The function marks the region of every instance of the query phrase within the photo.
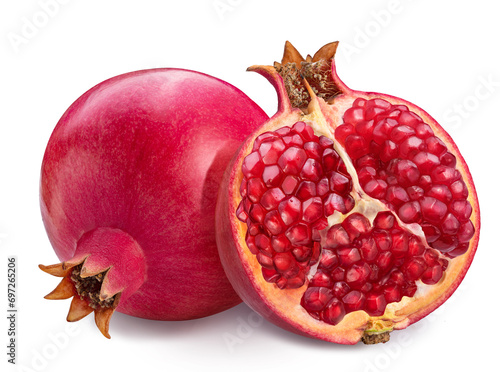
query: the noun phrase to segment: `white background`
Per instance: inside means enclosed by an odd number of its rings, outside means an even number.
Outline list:
[[[3,1],[0,6],[0,178],[0,370],[26,371],[149,370],[175,371],[179,370],[298,371],[313,369],[344,371],[473,371],[478,364],[495,369],[498,364],[498,265],[500,258],[498,238],[498,140],[500,84],[499,11],[495,1],[408,0],[332,1],[207,0],[203,1],[127,0],[113,1],[43,0]],[[38,206],[39,167],[49,135],[65,109],[86,90],[106,78],[133,70],[157,67],[177,67],[197,70],[222,78],[243,90],[271,115],[276,111],[276,98],[273,88],[262,77],[244,71],[251,64],[269,64],[281,58],[283,43],[288,39],[304,54],[313,53],[326,42],[341,40],[337,61],[340,77],[353,89],[385,92],[410,100],[428,111],[452,135],[468,163],[476,183],[482,214],[481,238],[477,255],[461,287],[444,306],[407,330],[393,333],[391,342],[373,346],[342,346],[293,335],[262,320],[243,304],[216,316],[188,322],[155,322],[115,314],[111,322],[111,341],[101,336],[90,317],[70,326],[65,321],[69,301],[45,301],[42,297],[56,285],[57,279],[42,273],[36,265],[57,262],[43,229]],[[18,312],[17,369],[7,364],[7,256],[18,256]],[[60,5],[43,9],[44,2]]]

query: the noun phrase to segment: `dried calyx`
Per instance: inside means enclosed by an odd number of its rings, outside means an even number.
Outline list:
[[[57,300],[73,298],[67,317],[67,321],[72,322],[80,320],[91,313],[95,311],[95,322],[101,332],[105,337],[110,338],[109,331],[109,324],[112,315],[119,303],[121,292],[109,297],[101,291],[103,282],[107,273],[108,269],[94,275],[87,276],[84,269],[82,273],[83,263],[75,264],[60,263],[48,266],[39,265],[40,269],[54,276],[62,277],[60,284],[50,293],[44,297],[46,299]]]
[[[308,91],[307,83],[316,96],[321,98],[328,102],[342,92],[335,84],[331,77],[331,71],[332,61],[334,57],[338,46],[338,42],[334,42],[327,44],[318,50],[312,57],[309,54],[305,59],[289,41],[286,41],[284,53],[281,63],[275,62],[274,67],[282,78],[292,106],[298,108],[305,109],[311,100],[311,96]]]

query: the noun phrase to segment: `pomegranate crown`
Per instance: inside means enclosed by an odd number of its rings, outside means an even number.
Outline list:
[[[313,56],[308,55],[305,59],[289,41],[286,41],[283,56],[281,62],[274,62],[274,68],[282,78],[289,98],[292,106],[303,109],[306,108],[311,100],[311,96],[308,91],[307,84],[317,96],[328,102],[342,92],[339,89],[332,79],[332,64],[338,45],[338,41],[329,43],[320,48]]]

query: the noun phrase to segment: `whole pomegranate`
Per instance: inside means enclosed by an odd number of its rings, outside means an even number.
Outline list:
[[[230,159],[246,137],[267,119],[267,115],[246,95],[226,82],[198,72],[178,69],[152,69],[124,74],[102,82],[84,94],[65,112],[50,137],[42,163],[40,193],[42,218],[49,238],[61,263],[40,267],[43,271],[63,278],[56,289],[45,298],[52,299],[73,298],[67,320],[76,321],[94,311],[97,325],[105,336],[109,337],[109,320],[114,311],[144,318],[162,320],[180,320],[204,317],[227,309],[241,302],[226,278],[218,256],[215,239],[215,209],[218,187]]]
[[[478,244],[480,221],[478,200],[469,170],[456,145],[439,124],[419,107],[393,96],[350,90],[337,76],[333,59],[338,43],[327,44],[312,57],[303,58],[291,44],[287,42],[282,62],[269,66],[254,66],[249,69],[264,75],[277,89],[280,111],[247,139],[231,163],[220,190],[217,211],[217,240],[223,265],[234,288],[244,301],[267,319],[288,330],[311,337],[344,344],[386,342],[392,329],[402,329],[424,317],[443,303],[459,285],[470,265]]]

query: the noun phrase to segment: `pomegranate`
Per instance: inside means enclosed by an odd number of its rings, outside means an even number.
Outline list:
[[[478,201],[470,172],[456,145],[440,125],[422,109],[406,101],[389,95],[351,90],[338,78],[333,59],[338,43],[327,44],[312,57],[305,58],[287,41],[282,62],[269,66],[254,66],[248,69],[266,77],[276,88],[278,96],[278,112],[247,139],[231,162],[220,190],[217,208],[217,240],[223,266],[233,286],[242,299],[257,312],[279,326],[302,335],[343,344],[387,342],[391,330],[404,328],[424,317],[443,303],[459,285],[470,265],[478,244],[480,222]]]
[[[201,73],[178,69],[152,69],[124,74],[102,82],[84,94],[65,112],[50,137],[42,163],[40,192],[42,217],[49,239],[61,263],[39,267],[44,271],[63,279],[47,299],[64,299],[73,297],[67,320],[75,322],[94,311],[98,329],[109,338],[109,322],[114,310],[133,316],[159,320],[182,320],[203,317],[225,310],[241,302],[224,274],[216,248],[214,225],[217,192],[224,170],[237,149],[248,135],[267,119],[267,115],[246,95],[226,82]]]

